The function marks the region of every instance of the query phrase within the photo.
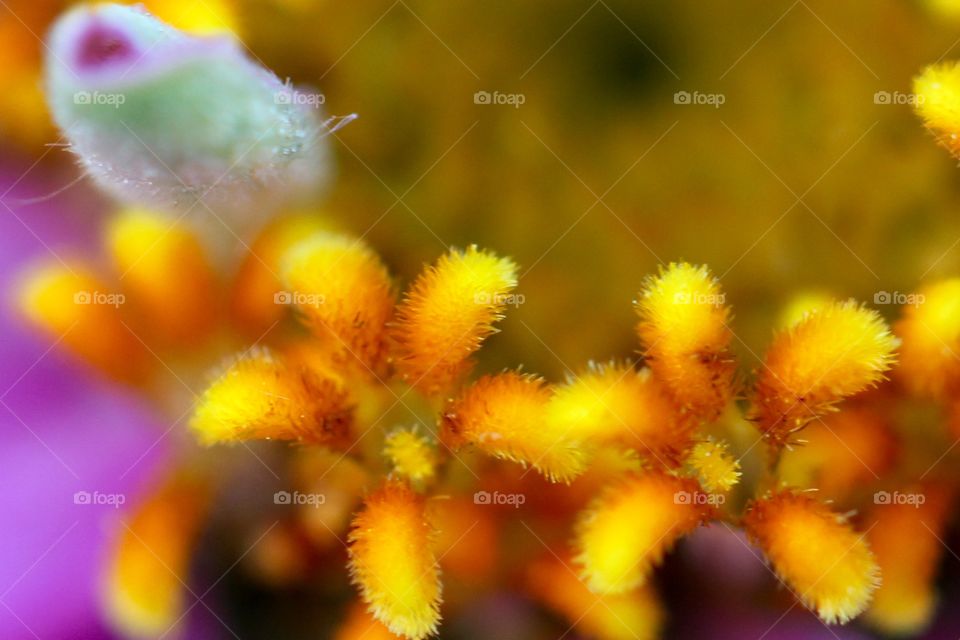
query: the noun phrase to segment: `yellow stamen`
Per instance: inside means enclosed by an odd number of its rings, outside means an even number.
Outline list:
[[[500,318],[517,283],[516,265],[510,260],[471,246],[465,251],[454,250],[440,258],[436,265],[428,267],[413,284],[399,308],[393,332],[397,354],[397,365],[404,379],[431,395],[444,392],[471,368],[470,357],[495,330],[494,323]]]

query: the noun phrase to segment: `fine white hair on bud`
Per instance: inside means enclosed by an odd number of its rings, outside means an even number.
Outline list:
[[[49,36],[45,68],[47,97],[54,117],[83,166],[101,187],[122,201],[180,214],[190,210],[195,220],[216,216],[238,233],[259,227],[264,216],[284,201],[312,196],[325,184],[329,171],[325,134],[353,118],[322,120],[323,95],[300,92],[245,56],[241,45],[230,36],[195,36],[166,25],[141,8],[109,4],[81,5],[65,14],[55,24]]]

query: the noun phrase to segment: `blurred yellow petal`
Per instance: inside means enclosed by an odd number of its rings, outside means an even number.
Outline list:
[[[947,549],[943,542],[954,492],[944,486],[931,483],[899,490],[877,492],[874,497],[875,507],[867,514],[868,539],[881,569],[882,582],[865,617],[868,622],[885,633],[895,635],[915,635],[920,633],[932,622],[938,599],[935,582],[938,566]]]
[[[35,268],[27,273],[19,289],[20,307],[30,322],[48,333],[72,352],[109,375],[134,382],[144,380],[149,370],[149,356],[143,344],[123,316],[121,310],[126,302],[124,294],[112,290],[81,265],[71,267],[58,263],[50,263]]]
[[[280,278],[282,259],[295,244],[316,233],[327,230],[329,226],[321,216],[311,212],[295,212],[277,216],[256,238],[242,262],[232,286],[230,302],[230,309],[233,320],[253,339],[257,339],[283,318],[288,308]]]
[[[903,318],[895,326],[895,331],[901,339],[899,377],[910,389],[919,394],[936,397],[941,397],[960,386],[960,278],[952,278],[931,285],[920,290],[914,297],[915,304],[903,306]]]
[[[649,584],[628,593],[609,595],[599,595],[591,593],[570,567],[558,559],[552,557],[535,563],[529,568],[527,580],[528,588],[533,596],[587,636],[601,640],[655,640],[660,637],[665,617],[665,611],[656,590]]]
[[[208,506],[209,487],[197,477],[184,475],[175,477],[146,499],[121,526],[112,552],[107,580],[107,611],[110,621],[127,637],[156,638],[172,631],[183,611],[187,594],[187,582],[192,550]]]
[[[219,316],[220,308],[215,290],[214,276],[197,237],[184,226],[163,215],[137,209],[128,209],[117,214],[110,222],[106,230],[107,243],[123,290],[129,295],[132,305],[142,316],[144,325],[163,340],[176,345],[195,343],[206,336]]]
[[[653,570],[678,539],[695,529],[711,514],[712,508],[695,480],[673,476],[661,471],[645,471],[638,474],[631,474],[609,486],[577,520],[575,544],[578,552],[575,560],[580,567],[581,576],[591,591],[602,594],[621,593],[644,584]]]
[[[926,126],[934,135],[939,143],[956,156],[960,153],[960,66],[955,61],[930,65],[914,80],[915,108]]]

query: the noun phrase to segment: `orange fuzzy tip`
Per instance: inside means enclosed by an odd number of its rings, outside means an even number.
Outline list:
[[[732,333],[729,329],[730,312],[718,282],[705,266],[695,266],[685,263],[672,263],[665,269],[661,269],[658,276],[648,278],[635,306],[640,318],[637,330],[647,361],[656,378],[664,383],[681,406],[699,417],[713,420],[723,411],[733,396],[735,364],[729,350]]]
[[[878,565],[863,535],[858,534],[846,520],[810,496],[789,491],[782,491],[751,504],[744,519],[744,526],[752,542],[761,548],[777,574],[790,588],[802,603],[827,623],[845,623],[859,615],[868,605],[879,582]]]
[[[209,487],[195,478],[178,477],[161,487],[154,495],[148,496],[127,521],[121,523],[117,540],[111,554],[105,592],[107,615],[113,625],[128,638],[156,638],[173,631],[182,613],[185,602],[185,588],[182,581],[188,573],[191,553],[208,504]]]
[[[916,393],[928,396],[943,397],[960,386],[960,277],[937,283],[922,290],[914,296],[914,304],[903,307],[903,317],[895,326],[896,333],[902,340],[898,371],[903,382]]]
[[[396,345],[396,364],[404,379],[431,395],[442,393],[469,370],[472,364],[470,357],[495,330],[494,325],[501,317],[510,300],[510,292],[517,286],[517,266],[510,260],[471,246],[466,251],[452,250],[423,272],[412,285],[399,308],[392,334]]]
[[[144,325],[164,341],[176,344],[196,342],[206,336],[218,313],[213,274],[197,238],[183,226],[162,215],[136,209],[119,212],[106,227],[106,239],[122,288],[130,297],[131,306],[142,316]]]
[[[601,640],[654,640],[660,637],[665,615],[662,603],[652,585],[646,585],[642,588],[623,594],[599,595],[591,593],[571,568],[561,561],[552,558],[534,564],[528,572],[527,584],[532,596],[554,611],[587,636]]]
[[[577,564],[581,567],[581,576],[591,591],[602,594],[621,593],[644,584],[655,566],[659,564],[678,539],[692,531],[711,515],[716,496],[704,494],[695,480],[677,477],[660,471],[647,471],[639,474],[631,474],[602,492],[599,498],[579,517],[576,527]]]
[[[632,448],[651,461],[666,466],[673,466],[689,447],[695,423],[682,413],[659,382],[652,376],[649,369],[636,370],[629,364],[615,364],[594,366],[557,388],[548,405],[546,419],[553,429],[574,441],[600,445],[613,444]]]
[[[377,369],[385,357],[385,327],[393,311],[395,299],[389,274],[377,255],[362,241],[344,235],[320,232],[291,247],[282,260],[281,277],[286,290],[278,294],[278,301],[294,304],[301,313],[306,323],[317,336],[331,341],[344,351],[370,368]]]
[[[394,633],[415,640],[435,634],[440,620],[441,586],[439,567],[431,547],[432,527],[426,520],[424,500],[402,481],[388,480],[380,489],[368,496],[361,511],[355,516],[349,536],[349,567],[352,578],[373,615]]]
[[[551,390],[540,377],[512,372],[483,377],[466,389],[460,397],[450,405],[442,420],[443,436],[453,449],[468,443],[495,457],[531,466],[552,481],[568,482],[585,471],[585,456],[579,444],[544,419],[551,396]]]
[[[955,156],[960,157],[960,64],[953,62],[930,65],[914,80],[915,108],[928,130],[932,132],[938,142]]]
[[[290,440],[316,444],[340,445],[349,434],[352,412],[346,393],[336,381],[319,376],[315,371],[288,365],[266,351],[260,350],[239,358],[207,388],[199,400],[190,425],[204,445],[260,439]]]
[[[923,631],[933,618],[938,598],[935,583],[937,568],[946,548],[941,541],[945,535],[953,492],[940,485],[927,484],[900,491],[875,493],[874,500],[875,506],[867,519],[871,526],[868,532],[868,539],[881,569],[883,581],[864,617],[870,624],[887,634],[896,635],[916,635]]]
[[[852,301],[835,303],[811,312],[801,321],[778,333],[768,351],[757,384],[752,415],[767,438],[776,445],[781,445],[811,420],[832,411],[836,403],[880,382],[895,360],[894,353],[898,341],[878,314]]]
[[[48,333],[79,357],[111,376],[130,381],[141,381],[146,377],[149,367],[149,356],[143,344],[124,321],[121,311],[126,302],[126,296],[107,287],[88,271],[79,266],[70,267],[56,263],[41,266],[27,273],[19,287],[19,307],[30,322]]]

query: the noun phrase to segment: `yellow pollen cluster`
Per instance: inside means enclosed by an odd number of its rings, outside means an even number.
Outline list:
[[[894,361],[894,352],[898,342],[878,314],[852,301],[836,302],[807,314],[802,321],[778,333],[768,351],[756,387],[753,414],[765,436],[774,444],[782,444],[811,420],[832,410],[837,402],[880,382]]]
[[[392,333],[396,349],[396,365],[406,381],[431,395],[443,392],[472,368],[470,356],[479,349],[484,340],[496,331],[493,324],[501,318],[508,303],[510,292],[517,286],[517,267],[512,261],[471,246],[465,251],[452,250],[417,278],[399,307]]]
[[[329,340],[368,367],[377,369],[385,357],[384,329],[393,311],[395,298],[390,277],[377,255],[363,241],[343,235],[320,232],[291,247],[285,256],[281,268],[281,277],[287,290],[280,293],[301,312],[307,324],[318,337]]]
[[[552,481],[568,482],[585,470],[585,456],[578,442],[570,440],[566,434],[544,420],[545,412],[551,397],[551,390],[540,377],[513,372],[483,377],[466,389],[462,395],[450,405],[442,420],[443,436],[451,447],[457,448],[465,444],[470,444],[493,456],[531,466]]]
[[[649,365],[657,379],[666,385],[681,406],[699,417],[711,420],[722,412],[733,395],[734,362],[728,348],[733,335],[728,327],[730,312],[718,282],[705,266],[695,266],[685,263],[672,263],[657,276],[648,279],[636,304],[640,320],[637,331]]]
[[[342,444],[349,432],[351,421],[351,410],[346,394],[335,381],[318,376],[314,371],[288,365],[266,351],[258,351],[240,358],[230,365],[204,393],[199,400],[190,424],[199,439],[206,444],[261,439],[272,439],[336,445]]]
[[[739,482],[741,474],[739,462],[730,455],[726,442],[705,441],[696,444],[691,451],[686,463],[694,470],[704,489],[709,492],[723,493],[728,491]]]
[[[631,364],[613,364],[594,366],[557,388],[547,407],[546,420],[551,430],[564,435],[570,440],[599,445],[621,445],[635,450],[653,462],[671,467],[689,447],[695,424],[681,413],[666,391],[648,369],[636,370]]]
[[[424,483],[430,481],[435,476],[437,463],[438,463],[436,449],[425,436],[417,433],[415,429],[398,429],[387,435],[384,444],[384,452],[391,464],[395,473],[415,483]]]

